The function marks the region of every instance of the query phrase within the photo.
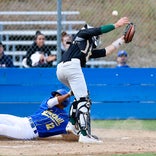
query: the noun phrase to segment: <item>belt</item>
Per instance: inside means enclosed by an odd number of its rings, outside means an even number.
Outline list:
[[[73,60],[79,60],[80,62],[80,59],[78,58],[72,58],[64,61],[62,61],[63,63],[73,61],[71,60],[75,61]]]
[[[71,59],[69,60],[62,61],[63,63],[71,61]]]
[[[33,122],[31,117],[28,117],[29,123],[30,121],[30,126],[32,127],[34,134],[38,133],[37,130],[36,126],[35,126],[34,122]]]

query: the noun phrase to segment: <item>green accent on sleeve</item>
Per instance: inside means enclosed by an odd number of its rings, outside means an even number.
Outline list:
[[[115,29],[115,26],[112,24],[107,24],[109,25],[105,25],[101,26],[101,31],[102,33],[106,33]]]

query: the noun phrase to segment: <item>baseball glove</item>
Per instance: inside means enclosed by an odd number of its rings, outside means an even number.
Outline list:
[[[129,23],[126,27],[123,35],[124,35],[125,44],[126,43],[127,43],[131,42],[134,36],[135,32],[135,25],[133,23]]]

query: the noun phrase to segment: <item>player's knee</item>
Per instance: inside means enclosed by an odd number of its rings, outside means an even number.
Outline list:
[[[79,112],[86,113],[90,110],[90,100],[89,100],[85,98],[81,98],[79,102],[78,103],[77,108]]]

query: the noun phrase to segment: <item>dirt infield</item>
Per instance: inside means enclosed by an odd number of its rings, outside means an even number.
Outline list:
[[[129,153],[140,153],[151,152],[156,153],[156,132],[154,131],[131,130],[126,130],[100,129],[93,129],[93,134],[97,135],[103,140],[103,144],[85,144],[79,143],[75,141],[63,140],[62,136],[52,137],[44,139],[29,140],[25,141],[17,140],[13,140],[2,137],[0,137],[0,156],[2,155],[9,156],[15,156],[13,155],[20,156],[33,156],[54,155],[66,155],[70,156],[75,155],[87,156],[92,155],[108,155],[120,153],[122,154]]]

